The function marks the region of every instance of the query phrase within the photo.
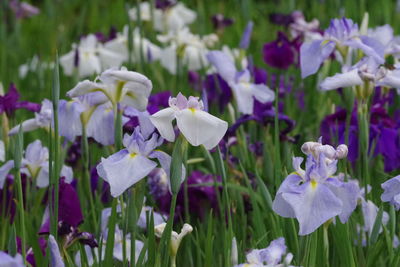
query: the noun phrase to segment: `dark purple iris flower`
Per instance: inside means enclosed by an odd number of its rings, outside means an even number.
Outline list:
[[[191,71],[188,74],[189,82],[194,89],[200,92],[207,97],[208,106],[213,105],[218,106],[220,112],[223,112],[228,103],[232,100],[233,94],[232,96],[232,91],[230,87],[226,81],[218,74],[211,74],[207,75],[203,81],[200,76],[197,72]]]
[[[64,246],[69,247],[73,243],[78,240],[80,243],[88,245],[92,247],[97,247],[97,243],[93,234],[86,232],[79,232],[78,227],[83,221],[83,216],[78,195],[73,185],[66,183],[64,177],[60,178],[59,191],[59,199],[58,222],[58,234],[64,237]],[[50,234],[50,216],[46,217],[44,222],[39,231],[39,234]]]
[[[76,166],[81,157],[81,137],[77,137],[76,139],[68,149],[65,161],[69,166]]]
[[[214,30],[218,31],[222,31],[225,28],[232,25],[234,23],[234,19],[225,17],[224,15],[219,13],[212,16],[211,19],[213,24]]]
[[[370,132],[370,149],[375,145],[374,156],[382,155],[384,159],[384,169],[386,173],[400,168],[400,134],[399,136],[400,125],[399,120],[389,115],[386,110],[381,104],[377,103],[371,107]],[[320,129],[321,134],[326,142],[332,144],[336,143],[341,144],[345,143],[347,110],[339,108],[334,114],[329,115],[322,121]],[[349,149],[348,158],[353,164],[358,158],[358,123],[356,107],[351,114],[350,124],[348,129],[349,133],[349,139],[347,145]]]
[[[147,111],[151,114],[153,114],[157,112],[161,109],[169,107],[169,102],[168,104],[169,99],[171,96],[171,92],[169,91],[165,91],[161,92],[152,94],[149,98],[149,102],[147,107]]]
[[[189,176],[187,181],[188,185],[188,202],[190,214],[196,215],[202,219],[208,214],[210,209],[217,210],[218,206],[215,188],[212,184],[214,182],[214,178],[212,174],[205,174],[200,171],[193,171]],[[149,187],[149,191],[155,200],[161,212],[168,214],[169,212],[171,200],[171,195],[169,192],[167,183],[165,183],[166,175],[162,169],[155,169],[149,176],[148,183]],[[182,183],[181,189],[178,194],[176,209],[176,218],[184,216],[185,204],[183,185]],[[212,185],[200,185],[206,183],[210,184]],[[221,181],[218,177],[216,181]]]
[[[7,116],[11,116],[14,114],[15,110],[23,108],[24,109],[34,112],[39,112],[41,107],[41,105],[39,104],[26,101],[19,101],[20,95],[17,89],[13,83],[11,83],[9,89],[9,90],[5,95],[1,96],[0,97],[0,114],[4,112],[6,112]]]
[[[117,35],[118,32],[115,26],[111,26],[109,31],[108,35],[103,34],[105,33],[100,32],[96,32],[95,35],[98,41],[102,43],[104,43],[114,39],[118,36]]]
[[[278,25],[281,25],[287,27],[292,23],[294,22],[294,18],[293,18],[292,14],[273,13],[269,15],[269,19],[271,23]]]
[[[156,8],[158,9],[165,10],[177,4],[177,1],[175,0],[156,0],[155,5]]]
[[[79,226],[83,221],[83,216],[81,208],[79,199],[77,193],[74,188],[71,184],[66,183],[64,177],[60,178],[59,191],[59,207],[58,211],[59,231],[60,234],[65,234],[64,230],[68,231],[68,229],[72,227],[75,228]],[[41,228],[39,232],[41,234],[48,234],[50,230],[50,216],[45,221]]]
[[[264,62],[269,65],[276,68],[281,69],[286,69],[293,64],[297,64],[298,60],[298,52],[299,46],[298,42],[299,42],[297,38],[290,42],[286,35],[282,32],[278,32],[277,40],[265,44],[263,48],[263,54]]]
[[[99,176],[96,169],[97,165],[92,168],[90,173],[91,177],[91,188],[93,195],[98,191],[96,190],[101,190],[100,191],[101,200],[103,203],[107,203],[111,202],[112,198],[110,194],[110,190],[108,182],[104,181],[103,179],[99,179]],[[99,189],[99,183],[102,182],[102,184],[101,189]]]

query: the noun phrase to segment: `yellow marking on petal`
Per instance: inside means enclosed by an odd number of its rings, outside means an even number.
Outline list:
[[[136,157],[138,155],[135,153],[131,153],[128,155],[132,158]]]
[[[317,181],[313,180],[311,180],[311,185],[312,189],[314,189],[315,190],[318,184]]]
[[[189,108],[189,110],[193,113],[195,113],[195,108]]]

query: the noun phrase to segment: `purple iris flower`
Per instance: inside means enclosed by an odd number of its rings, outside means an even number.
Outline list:
[[[322,145],[321,142],[307,142],[302,147],[302,151],[307,155],[306,170],[301,169],[301,165],[303,158],[297,157],[293,158],[293,167],[295,171],[287,176],[279,188],[273,203],[273,210],[283,217],[296,218],[300,224],[299,235],[307,235],[313,232],[321,225],[334,217],[338,216],[342,223],[346,222],[356,207],[357,203],[359,188],[355,183],[345,182],[342,180],[342,176],[334,176],[337,168],[337,160],[347,156],[347,146],[341,145],[335,149],[331,146],[327,145]]]
[[[41,107],[41,105],[39,104],[26,101],[19,101],[20,95],[17,89],[13,83],[11,83],[9,87],[9,91],[4,95],[0,96],[0,114],[4,112],[6,112],[7,116],[11,116],[14,114],[15,110],[23,108],[24,109],[34,112],[39,112]]]
[[[265,44],[263,48],[263,54],[264,62],[269,65],[276,68],[281,69],[286,69],[293,64],[297,62],[298,51],[297,50],[298,45],[296,45],[297,39],[293,41],[289,41],[286,35],[282,32],[278,32],[277,39],[274,41]]]
[[[147,110],[151,115],[159,111],[162,109],[169,107],[169,99],[171,96],[171,92],[169,91],[162,91],[164,92],[155,93],[151,95],[150,95],[148,104],[147,109]]]
[[[199,216],[199,218],[204,218],[208,214],[210,209],[217,210],[218,208],[217,197],[215,189],[212,183],[214,183],[214,178],[212,174],[205,174],[200,171],[193,171],[188,177],[187,184],[188,182],[188,199],[189,211],[191,214],[195,214]],[[163,212],[167,214],[169,213],[171,198],[172,197],[168,190],[168,185],[167,183],[168,179],[165,172],[161,169],[155,169],[149,176],[148,183],[149,187],[149,191],[155,200],[159,209]],[[178,194],[176,209],[176,219],[184,215],[185,199],[183,190],[181,189]],[[209,183],[211,185],[201,185],[199,184]],[[218,177],[216,181],[221,181]]]
[[[382,189],[384,189],[384,191],[382,195],[381,196],[381,200],[384,202],[388,202],[396,208],[396,210],[400,210],[400,175],[397,175],[397,176],[388,180],[381,185]]]
[[[65,182],[65,179],[61,177],[59,187],[59,212],[58,216],[59,226],[59,230],[60,234],[65,234],[65,230],[67,232],[71,231],[68,229],[78,227],[83,221],[83,216],[78,195],[74,188],[71,184]],[[50,218],[48,212],[45,216],[44,222],[39,232],[41,234],[46,234],[50,232]]]
[[[222,14],[218,13],[220,14],[217,14],[213,15],[211,19],[213,24],[214,30],[219,31],[220,31],[227,27],[232,25],[234,23],[234,19],[226,17]]]
[[[379,102],[371,107],[370,132],[370,137],[369,144],[375,144],[374,156],[381,154],[384,159],[384,170],[387,172],[400,168],[400,138],[398,134],[400,125],[396,120],[396,118],[390,116]],[[345,142],[347,112],[343,109],[339,109],[333,114],[329,115],[322,121],[320,129],[321,134],[328,143],[332,144],[336,141],[340,144]],[[352,112],[348,130],[349,134],[348,146],[349,148],[349,158],[350,162],[355,163],[358,157],[358,123],[356,107]]]
[[[371,57],[380,64],[384,63],[384,46],[378,41],[370,37],[364,36],[359,33],[358,25],[354,23],[351,19],[344,18],[340,19],[332,19],[329,28],[326,30],[322,39],[318,39],[311,42],[307,42],[303,43],[300,49],[300,61],[302,76],[304,78],[317,72],[321,64],[334,52],[335,48],[350,47],[354,49],[360,49],[366,56]],[[343,53],[343,49],[339,51]]]
[[[97,164],[96,167],[93,167],[90,172],[91,178],[91,189],[93,194],[94,194],[99,190],[100,195],[102,203],[109,203],[112,199],[110,193],[109,185],[108,182],[104,181],[103,182],[101,188],[99,188],[99,184],[100,178],[96,170]]]

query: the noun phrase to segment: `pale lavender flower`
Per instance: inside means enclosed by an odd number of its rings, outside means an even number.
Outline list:
[[[19,267],[25,267],[22,256],[20,254],[16,254],[14,257],[2,251],[0,251],[0,266],[4,266]]]
[[[125,68],[117,69],[112,68],[105,71],[98,77],[99,82],[92,82],[88,80],[83,81],[77,84],[74,88],[67,92],[68,97],[76,97],[99,91],[103,93],[112,103],[113,107],[118,104],[125,106],[130,106],[142,111],[145,110],[148,102],[148,98],[152,89],[152,82],[145,76],[137,72],[129,71]]]
[[[288,266],[292,260],[293,256],[291,253],[287,253],[287,248],[285,244],[285,238],[281,237],[276,239],[271,242],[267,248],[261,249],[254,249],[247,253],[246,258],[247,263],[236,265],[236,267],[259,267],[266,266],[270,267],[281,266]]]
[[[100,163],[97,167],[97,169],[99,176],[109,183],[112,197],[117,197],[130,187],[148,175],[153,169],[157,167],[157,163],[151,159],[156,158],[168,175],[170,172],[171,157],[164,152],[155,149],[163,143],[163,139],[156,134],[153,134],[150,139],[146,140],[140,132],[140,127],[136,127],[132,135],[125,134],[123,141],[124,149],[106,158],[102,158]],[[183,166],[182,171],[182,182],[185,176],[185,169]]]
[[[347,148],[344,144],[335,149],[328,145],[323,145],[319,142],[308,142],[303,145],[302,150],[307,155],[306,170],[300,168],[303,158],[293,158],[293,168],[296,170],[286,178],[281,185],[276,195],[273,205],[273,210],[283,217],[296,218],[300,223],[299,235],[306,235],[311,233],[328,220],[338,216],[341,222],[345,223],[356,207],[359,190],[357,184],[342,181],[341,176],[333,176],[337,168],[337,160],[347,156]]]
[[[358,28],[358,25],[354,23],[351,19],[343,18],[341,19],[332,19],[329,27],[326,31],[322,39],[318,39],[311,42],[304,42],[300,49],[300,61],[302,76],[304,78],[317,72],[320,66],[332,53],[336,49],[342,51],[348,47],[355,49],[359,49],[367,56],[374,58],[374,60],[380,64],[384,63],[384,46],[378,41],[370,37],[361,35]]]
[[[212,51],[207,54],[207,57],[211,64],[216,68],[218,73],[228,84],[232,89],[240,112],[247,114],[253,114],[254,98],[263,103],[274,101],[275,96],[274,92],[264,84],[256,84],[252,82],[250,72],[246,69],[242,71],[237,71],[234,61],[229,55],[221,51]]]
[[[160,133],[162,137],[171,142],[175,141],[175,133],[173,128],[172,121],[176,118],[178,128],[190,144],[194,146],[203,145],[208,149],[211,149],[217,145],[226,133],[228,126],[227,122],[211,115],[203,110],[204,109],[202,101],[196,97],[190,96],[188,99],[180,93],[179,93],[176,98],[170,98],[169,103],[170,107],[162,110],[154,114],[149,118]],[[207,132],[203,130],[207,128]]]
[[[21,2],[18,0],[11,0],[9,4],[10,7],[13,11],[18,19],[29,18],[39,14],[40,13],[40,9],[26,2]]]
[[[396,210],[400,210],[400,175],[397,176],[388,180],[381,185],[382,189],[384,189],[384,191],[382,195],[381,196],[381,200],[384,202],[388,202],[396,208]]]
[[[22,131],[25,132],[31,131],[35,130],[39,128],[49,129],[50,126],[52,121],[52,113],[53,115],[52,108],[52,102],[47,99],[42,100],[42,105],[39,113],[35,112],[35,118],[29,119],[16,126],[10,130],[8,134],[10,135],[14,135],[18,133],[20,126],[22,127]]]

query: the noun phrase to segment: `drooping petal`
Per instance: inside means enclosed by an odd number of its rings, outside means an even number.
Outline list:
[[[280,215],[280,216],[288,218],[295,218],[296,216],[294,211],[292,207],[282,196],[283,193],[295,193],[298,191],[300,182],[303,180],[302,177],[296,174],[291,174],[283,181],[279,188],[275,198],[273,202],[272,207],[273,211]]]
[[[59,133],[70,141],[74,141],[75,137],[82,135],[82,123],[80,117],[81,113],[85,110],[81,103],[73,101],[74,102],[69,102],[65,100],[59,100]]]
[[[171,142],[175,141],[175,133],[173,127],[172,122],[175,117],[175,113],[174,109],[170,108],[166,108],[166,109],[161,110],[151,116],[150,119],[153,124],[157,129],[161,136],[165,139]]]
[[[62,259],[57,242],[54,237],[53,235],[49,235],[48,244],[49,244],[50,252],[50,265],[54,267],[64,267],[65,265]]]
[[[92,82],[88,80],[84,80],[84,81],[78,83],[74,88],[67,92],[67,96],[73,98],[71,97],[75,97],[87,94],[93,92],[102,91],[102,93],[105,89],[103,85],[98,83]]]
[[[270,102],[274,101],[275,97],[275,93],[267,86],[263,84],[253,84],[252,87],[252,91],[253,95],[259,102],[264,103]]]
[[[211,149],[217,145],[226,133],[228,126],[227,122],[213,116],[206,112],[201,110],[191,109],[185,109],[176,113],[177,125],[182,133],[191,145],[196,146],[203,144],[207,149]]]
[[[318,183],[313,185],[311,182],[307,182],[302,185],[302,191],[300,194],[296,193],[283,193],[282,196],[293,209],[300,226],[299,235],[306,235],[314,232],[317,228],[328,220],[340,214],[342,210],[342,203],[326,185]]]
[[[384,53],[385,47],[377,40],[373,38],[365,36],[361,36],[360,38],[353,38],[345,42],[344,44],[349,46],[355,49],[359,49],[363,51],[365,55],[366,55],[373,58],[377,63],[382,64],[384,63]]]
[[[376,83],[376,85],[381,86],[392,87],[398,89],[400,89],[400,69],[396,69],[392,71],[388,70],[388,71],[384,77]]]
[[[331,77],[327,77],[326,79],[321,82],[320,87],[321,90],[328,90],[337,89],[343,87],[348,87],[363,84],[363,80],[361,78],[358,73],[358,69],[354,69],[348,72],[336,74],[335,75]]]
[[[221,51],[212,51],[207,54],[207,58],[210,63],[217,69],[217,71],[222,78],[227,82],[233,82],[235,78],[236,74],[237,71],[234,63],[231,57],[225,53]]]
[[[343,205],[341,213],[339,214],[339,218],[342,223],[346,223],[352,213],[356,209],[358,198],[359,200],[360,194],[359,196],[360,189],[357,183],[353,182],[342,182],[335,178],[327,179],[327,185],[331,190],[341,201]]]
[[[0,189],[3,189],[4,183],[8,174],[13,167],[14,167],[14,162],[13,160],[9,160],[11,161],[7,161],[1,168],[0,166]]]
[[[324,45],[323,40],[316,40],[310,43],[304,42],[300,49],[300,62],[302,78],[304,78],[317,72],[319,68],[323,61],[327,59],[334,50],[335,46],[335,42],[328,42]]]
[[[234,95],[238,106],[239,111],[245,114],[252,114],[254,105],[253,92],[251,85],[246,83],[234,84],[230,84],[230,85],[233,90]]]
[[[157,165],[156,163],[143,156],[134,154],[129,154],[128,150],[122,150],[106,158],[102,158],[101,163],[97,167],[98,172],[100,176],[106,180],[110,185],[110,189],[112,197],[117,197],[120,195],[131,186],[136,183],[150,173]]]
[[[110,145],[114,143],[114,114],[113,110],[108,103],[98,106],[95,110],[91,116],[87,125],[87,129],[86,129],[88,137],[93,137],[95,140],[103,145]]]
[[[9,131],[8,135],[14,135],[18,133],[19,131],[20,125],[22,128],[22,132],[27,132],[32,131],[36,129],[40,128],[40,126],[37,122],[36,119],[29,119],[14,127]]]

